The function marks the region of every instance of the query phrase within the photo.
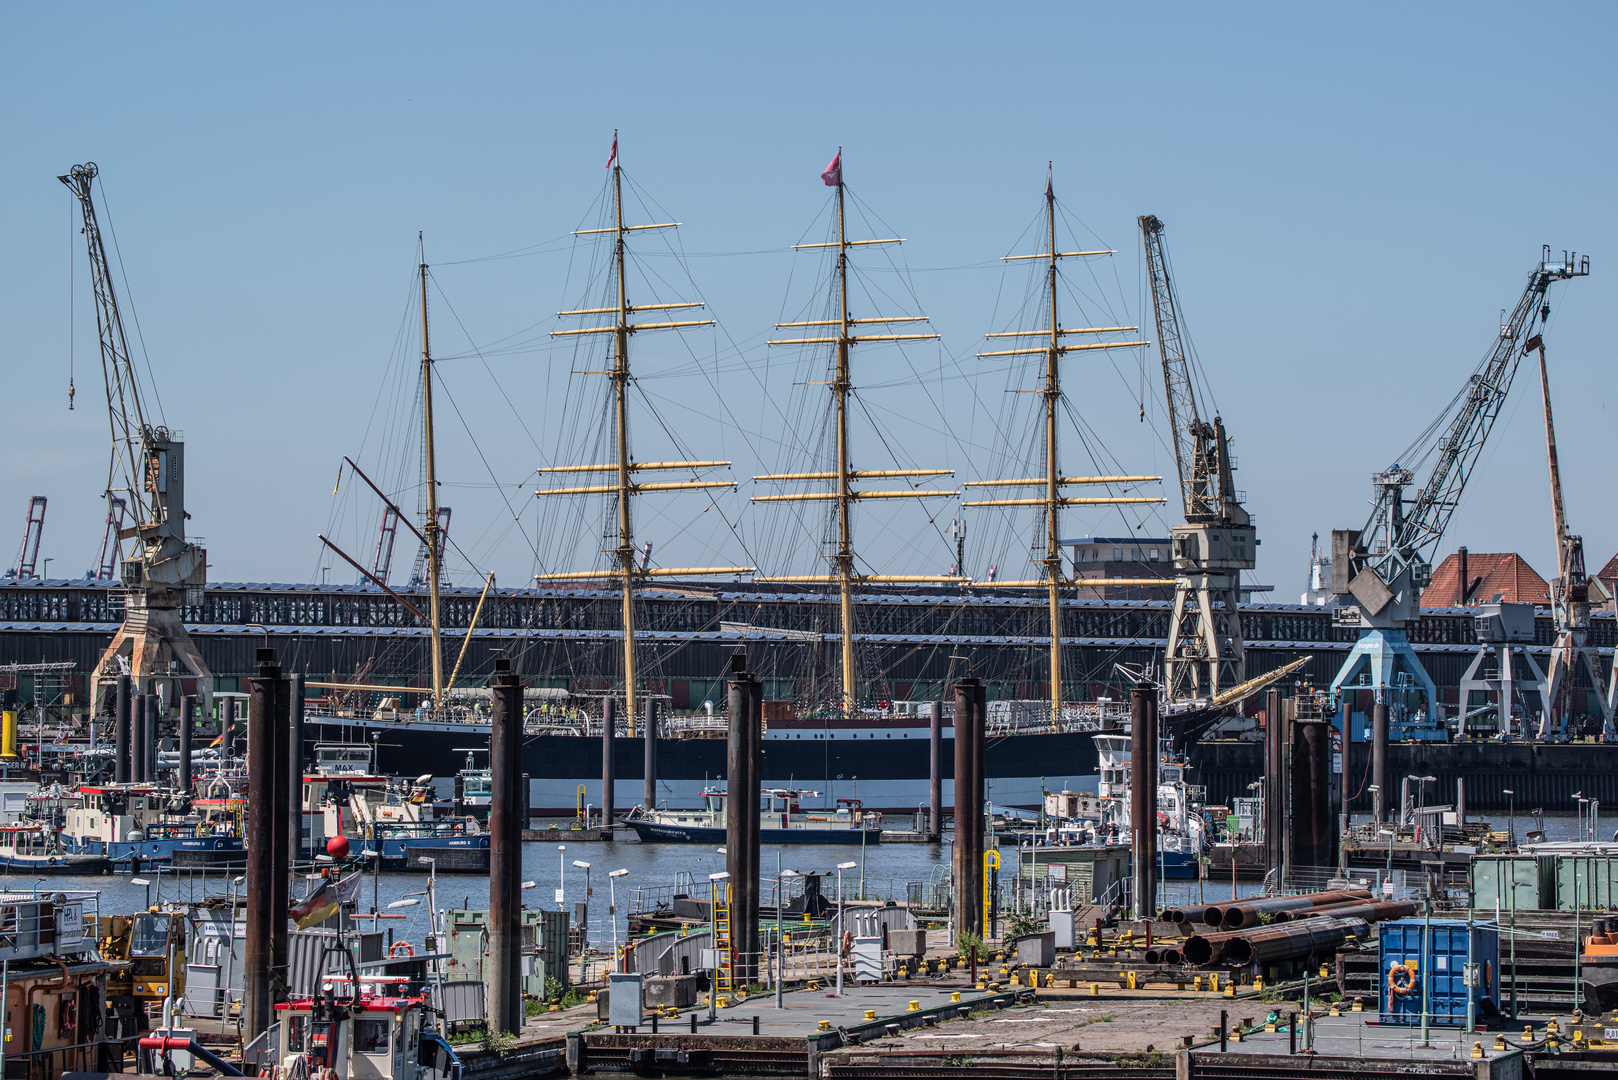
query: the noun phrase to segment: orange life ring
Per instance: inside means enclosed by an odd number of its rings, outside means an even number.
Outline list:
[[[1401,997],[1408,996],[1415,988],[1412,974],[1405,964],[1399,961],[1394,961],[1389,967],[1387,977],[1387,987],[1391,995]]]
[[[390,946],[388,954],[389,958],[395,958],[399,949],[404,948],[406,957],[414,957],[414,951],[413,946],[406,940],[400,940],[395,942]]]
[[[853,936],[851,931],[845,930],[842,938],[841,949],[841,955],[845,957],[849,955],[853,942]]]

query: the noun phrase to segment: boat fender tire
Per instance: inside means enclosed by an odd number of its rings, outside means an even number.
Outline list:
[[[851,931],[844,930],[841,945],[841,956],[846,957],[850,954],[853,942],[853,936]]]
[[[406,940],[400,940],[395,942],[390,946],[388,954],[389,958],[393,958],[397,956],[400,949],[405,950],[406,957],[414,957],[414,951],[413,946]]]
[[[1412,993],[1414,986],[1414,979],[1408,967],[1400,961],[1394,961],[1389,967],[1386,981],[1390,996],[1405,997]]]

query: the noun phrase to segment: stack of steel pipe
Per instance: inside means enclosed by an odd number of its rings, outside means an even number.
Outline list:
[[[1338,890],[1318,893],[1256,899],[1227,905],[1219,909],[1221,920],[1219,925],[1228,930],[1237,930],[1259,925],[1262,921],[1261,915],[1275,916],[1281,913],[1368,900],[1372,894],[1365,890]]]
[[[1351,936],[1363,938],[1369,935],[1369,924],[1362,918],[1319,918],[1304,920],[1286,925],[1265,927],[1236,934],[1223,944],[1220,959],[1222,963],[1237,966],[1309,957],[1339,947]]]
[[[1239,931],[1195,935],[1185,940],[1180,950],[1185,962],[1202,968],[1216,965],[1243,966],[1253,963],[1306,957],[1338,947],[1350,936],[1363,937],[1368,934],[1369,921],[1363,918],[1313,918],[1285,925],[1275,925]]]

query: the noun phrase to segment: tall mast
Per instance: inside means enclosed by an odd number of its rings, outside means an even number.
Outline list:
[[[848,430],[848,398],[850,387],[849,357],[851,340],[848,304],[847,249],[844,187],[839,169],[836,193],[838,220],[838,253],[836,262],[839,294],[839,335],[837,345],[837,366],[833,389],[835,401],[837,436],[837,479],[838,547],[836,561],[840,597],[842,702],[845,709],[852,711],[857,703],[857,673],[854,656],[853,559],[850,513],[852,500]]]
[[[1062,638],[1060,596],[1062,573],[1059,524],[1060,505],[1057,424],[1057,408],[1060,397],[1059,360],[1061,352],[1057,302],[1057,262],[1053,178],[1049,171],[1045,193],[1047,206],[1049,263],[1047,276],[1048,296],[1049,340],[1044,394],[1045,414],[1047,551],[1044,563],[1048,585],[1049,653],[1049,698],[1053,726],[1058,725],[1061,714],[1062,680]]]
[[[541,467],[539,473],[613,473],[613,484],[539,489],[535,495],[612,494],[617,500],[618,542],[610,554],[617,565],[611,570],[536,574],[536,581],[616,580],[620,583],[625,707],[629,735],[635,735],[639,708],[634,591],[645,578],[752,573],[753,567],[636,567],[631,501],[645,492],[735,487],[733,481],[688,481],[641,483],[635,477],[641,471],[684,469],[695,471],[729,466],[729,461],[696,461],[634,462],[630,456],[627,390],[632,377],[629,361],[629,339],[637,331],[682,328],[713,325],[712,319],[632,323],[630,318],[639,311],[701,308],[701,302],[630,304],[627,292],[627,233],[675,227],[678,223],[628,225],[624,223],[621,168],[616,130],[609,164],[613,187],[613,224],[609,227],[579,230],[574,235],[613,233],[616,303],[611,307],[577,309],[558,313],[563,316],[613,316],[612,324],[551,332],[553,336],[612,334],[613,362],[605,373],[612,381],[615,461],[603,464]]]
[[[1062,639],[1060,589],[1088,583],[1083,579],[1063,578],[1059,515],[1064,506],[1160,503],[1162,498],[1139,496],[1065,496],[1061,489],[1069,485],[1136,484],[1159,480],[1159,476],[1061,476],[1060,468],[1057,415],[1061,398],[1060,359],[1068,352],[1142,346],[1142,341],[1100,341],[1064,345],[1064,335],[1095,335],[1136,331],[1135,326],[1111,326],[1062,329],[1058,309],[1059,258],[1111,255],[1111,250],[1060,252],[1057,247],[1053,178],[1048,170],[1045,198],[1047,215],[1047,250],[1036,254],[1004,256],[1005,261],[1040,259],[1048,262],[1045,285],[1048,327],[1044,330],[1010,331],[986,335],[992,338],[1048,338],[1043,345],[979,352],[980,357],[1044,356],[1046,363],[1042,395],[1044,406],[1044,476],[1033,478],[968,481],[966,487],[1043,487],[1040,497],[963,501],[964,507],[1043,507],[1046,545],[1040,580],[992,582],[995,588],[1044,588],[1047,594],[1049,633],[1049,700],[1051,729],[1059,729],[1062,704]],[[1110,579],[1105,580],[1107,586],[1145,586],[1162,584],[1155,579]]]
[[[858,706],[858,675],[854,649],[856,630],[854,611],[855,588],[862,583],[965,583],[965,577],[929,575],[862,575],[856,572],[852,532],[852,506],[861,499],[952,497],[958,492],[929,489],[889,491],[856,490],[853,485],[862,479],[949,476],[953,470],[857,470],[852,467],[848,422],[852,386],[850,358],[852,346],[862,343],[937,339],[937,333],[885,334],[855,334],[858,325],[926,322],[926,316],[853,318],[848,305],[848,249],[853,246],[901,243],[899,239],[848,240],[846,228],[845,195],[840,149],[821,179],[836,189],[837,235],[836,241],[795,245],[798,250],[834,247],[838,250],[834,272],[838,295],[838,318],[781,323],[777,327],[836,327],[836,335],[770,340],[768,345],[835,345],[835,375],[831,382],[836,428],[836,466],[834,471],[767,474],[753,478],[762,481],[831,480],[837,484],[834,491],[755,496],[752,502],[833,501],[836,506],[838,535],[833,574],[758,577],[759,582],[832,583],[838,584],[841,649],[841,707],[851,714]]]
[[[442,691],[442,662],[440,608],[440,560],[432,395],[432,365],[429,336],[427,294],[427,267],[421,234],[418,233],[421,314],[424,445],[424,456],[428,511],[423,530],[427,541],[428,577],[430,605],[432,684],[434,709],[440,708]]]
[[[619,539],[616,555],[622,574],[621,590],[623,663],[625,676],[625,712],[630,734],[634,734],[637,715],[637,681],[634,604],[635,566],[630,508],[631,488],[626,401],[629,376],[628,346],[629,328],[625,265],[625,243],[621,191],[621,164],[615,154],[613,168],[616,284],[618,303],[614,362],[611,375],[614,391],[614,409],[616,433],[617,500]]]

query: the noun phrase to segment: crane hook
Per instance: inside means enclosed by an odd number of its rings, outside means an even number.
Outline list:
[[[1142,402],[1139,409],[1139,421],[1143,424],[1145,419],[1144,410],[1144,403]]]
[[[69,407],[70,411],[74,411],[74,399],[76,391],[72,377],[70,375],[69,394]]]

